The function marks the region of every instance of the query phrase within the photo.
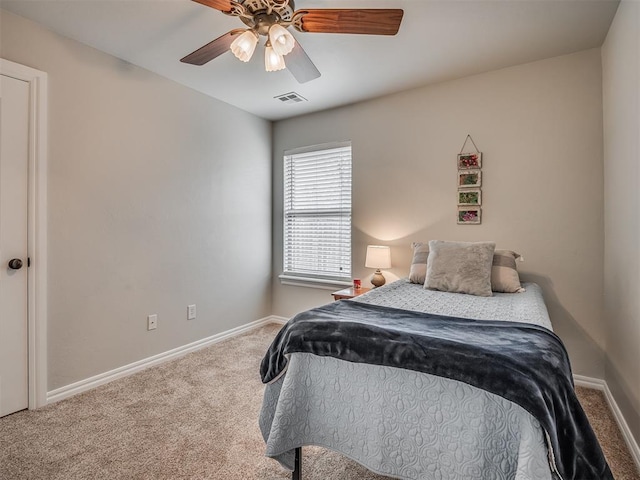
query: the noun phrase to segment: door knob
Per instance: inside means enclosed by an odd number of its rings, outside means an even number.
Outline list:
[[[23,264],[22,260],[17,258],[13,258],[15,259],[11,259],[8,263],[9,268],[16,270],[22,268]]]

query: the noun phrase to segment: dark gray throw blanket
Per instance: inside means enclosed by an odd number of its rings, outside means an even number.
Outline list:
[[[540,326],[514,322],[472,320],[434,315],[348,301],[339,301],[298,314],[287,323],[275,338],[261,364],[262,381],[269,384],[286,370],[287,354],[299,352],[335,357],[342,360],[409,369],[460,381],[498,395],[519,405],[537,419],[549,436],[557,470],[564,480],[591,480],[614,479],[585,414],[575,395],[569,359],[561,340],[552,332]]]

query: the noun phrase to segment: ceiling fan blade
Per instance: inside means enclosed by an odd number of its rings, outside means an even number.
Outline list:
[[[285,58],[286,66],[299,83],[305,83],[320,77],[322,75],[297,41],[296,41],[293,49]]]
[[[356,34],[389,35],[395,35],[398,31],[404,13],[402,9],[304,9],[295,13],[305,13],[295,25],[298,30],[302,32]]]
[[[225,12],[229,12],[232,10],[232,6],[229,0],[193,0],[194,2]]]
[[[239,29],[235,29],[230,31],[184,57],[180,60],[181,62],[196,65],[203,65],[224,53],[229,51],[231,43],[233,42],[235,35],[243,32],[245,30]]]

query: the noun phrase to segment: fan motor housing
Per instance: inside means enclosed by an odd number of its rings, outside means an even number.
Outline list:
[[[246,25],[261,35],[267,35],[269,29],[273,24],[291,21],[295,8],[294,0],[243,0],[238,2],[253,16],[251,17],[240,16],[241,21]]]
[[[264,11],[262,12],[258,12],[254,14],[253,18],[240,18],[244,23],[255,31],[260,35],[267,36],[269,31],[269,28],[280,21],[280,16],[275,13],[268,14]]]

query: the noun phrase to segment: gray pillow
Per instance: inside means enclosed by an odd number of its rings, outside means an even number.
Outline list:
[[[410,282],[423,285],[425,283],[427,267],[427,260],[429,253],[428,243],[414,242],[411,245],[413,249],[413,256],[410,268],[409,277]]]
[[[451,242],[436,240],[430,240],[429,245],[429,253],[427,261],[427,270],[424,288],[456,293],[463,293],[481,296],[492,296],[491,279],[492,265],[495,248],[495,242]]]

